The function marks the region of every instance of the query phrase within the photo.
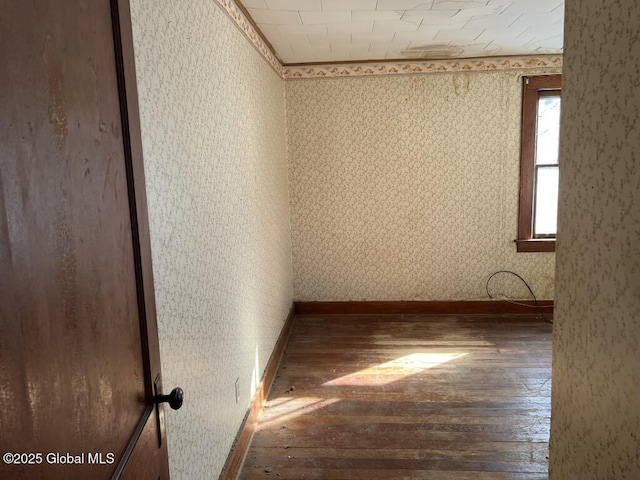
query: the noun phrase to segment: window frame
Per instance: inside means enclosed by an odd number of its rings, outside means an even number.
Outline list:
[[[552,91],[561,94],[561,88],[562,74],[550,75],[523,76],[521,144],[518,228],[518,235],[516,241],[517,252],[555,252],[556,237],[534,238],[534,218],[535,177],[536,129],[537,125],[538,103],[540,96],[548,96]]]

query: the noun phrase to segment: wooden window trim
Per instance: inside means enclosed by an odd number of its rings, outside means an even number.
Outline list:
[[[522,126],[520,175],[518,230],[518,236],[516,242],[517,252],[555,252],[555,238],[534,238],[533,232],[534,184],[536,137],[537,109],[539,96],[561,91],[561,75],[523,76]]]

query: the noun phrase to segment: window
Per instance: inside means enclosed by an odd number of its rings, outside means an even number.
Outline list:
[[[561,97],[561,75],[524,77],[523,94],[519,210],[517,248],[517,252],[554,252],[557,224],[558,187],[559,169],[558,165]]]

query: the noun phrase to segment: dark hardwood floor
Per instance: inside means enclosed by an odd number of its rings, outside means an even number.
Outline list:
[[[426,479],[535,480],[547,478],[551,375],[551,324],[532,316],[484,315],[471,316],[397,315],[367,316],[336,317],[297,316],[283,360],[239,478],[244,479]]]

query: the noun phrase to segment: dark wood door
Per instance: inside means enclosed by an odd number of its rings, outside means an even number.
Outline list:
[[[154,382],[160,372],[135,75],[129,3],[125,0],[0,0],[0,430],[0,479],[100,479],[119,478],[148,479],[169,478],[162,406],[154,406]]]

